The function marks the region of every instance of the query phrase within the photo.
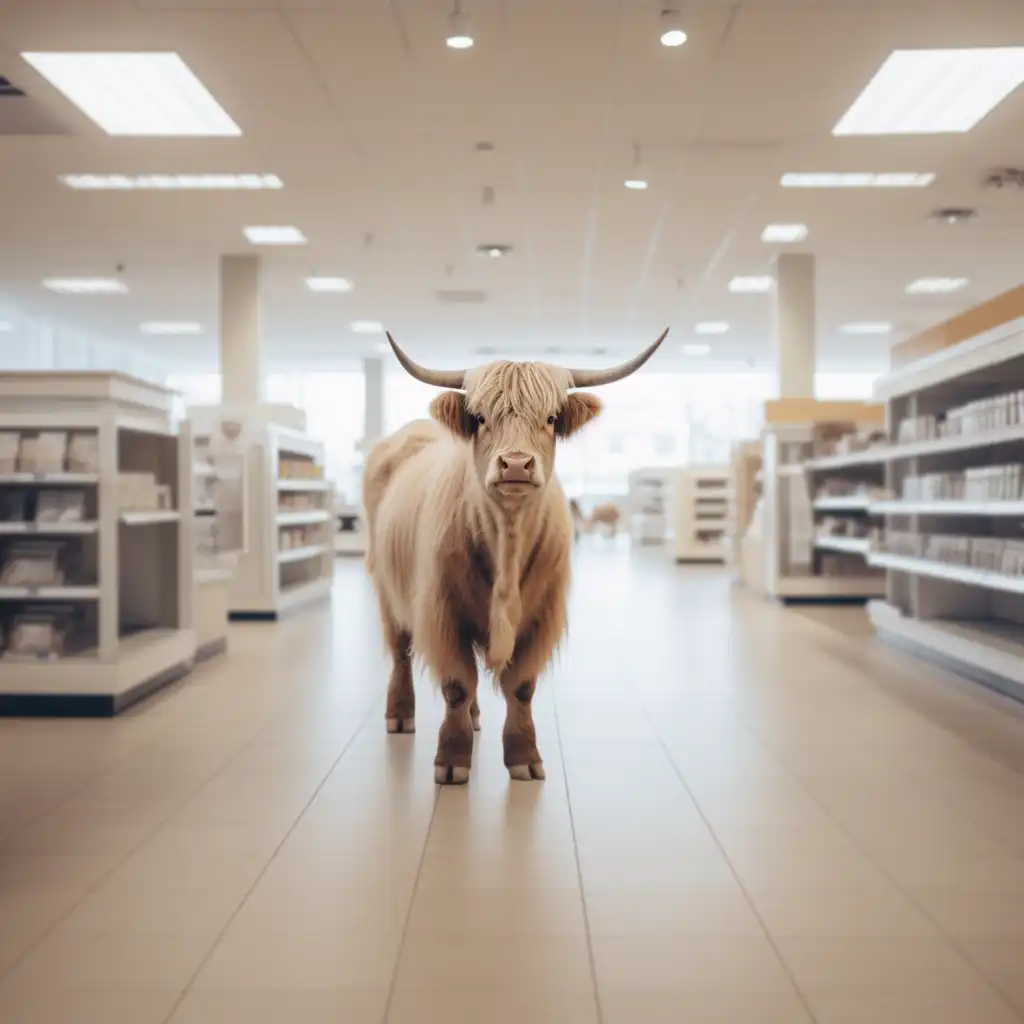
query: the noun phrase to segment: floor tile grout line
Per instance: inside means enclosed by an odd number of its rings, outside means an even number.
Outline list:
[[[282,838],[270,854],[266,862],[206,951],[202,959],[163,1019],[162,1024],[169,1024],[184,1000],[190,992],[195,981],[219,946],[228,930],[298,825],[331,777],[346,754],[380,705],[383,698],[378,696],[371,704],[310,797],[300,810]]]
[[[435,784],[435,794],[430,816],[418,862],[412,890],[406,912],[384,1008],[381,1017],[381,1024],[386,1024],[390,1017],[398,981],[402,958],[408,938],[412,915],[438,807],[445,787]]]
[[[778,755],[754,725],[729,700],[729,704],[737,716],[776,760],[785,774],[840,831],[865,858],[875,866],[882,875],[935,929],[965,964],[983,981],[986,986],[1018,1020],[1024,1021],[1024,1015],[1014,1002],[972,959],[955,936],[944,929],[938,920],[890,871],[863,843],[852,829],[817,797],[798,775],[794,773]]]
[[[25,959],[36,949],[90,897],[111,878],[182,811],[195,797],[231,768],[273,723],[288,702],[283,702],[260,727],[204,781],[159,821],[134,845],[121,856],[75,899],[70,906],[39,933],[4,971],[0,972],[1,986]],[[376,698],[370,711],[379,703],[380,698]]]
[[[573,842],[573,848],[584,923],[588,959],[594,990],[597,1024],[604,1024],[604,1015],[600,995],[600,987],[598,979],[589,915],[580,857],[576,827],[570,790],[568,770],[565,757],[565,750],[561,731],[557,697],[557,685],[552,685],[551,694],[556,737],[558,741],[560,759],[566,794],[566,799]]]
[[[668,761],[725,862],[745,901],[763,933],[765,938],[790,982],[800,1002],[813,1024],[818,1024],[818,1018],[813,1009],[808,996],[803,990],[789,964],[784,957],[764,919],[711,823],[696,798],[665,741],[655,726],[654,719],[636,687],[627,683],[641,709],[651,730]]]

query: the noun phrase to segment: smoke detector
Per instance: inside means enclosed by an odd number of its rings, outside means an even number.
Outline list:
[[[964,224],[974,219],[977,215],[977,210],[970,208],[950,208],[941,208],[932,212],[931,217],[934,221],[951,225],[956,224]]]
[[[991,189],[1015,188],[1019,190],[1024,190],[1024,170],[1013,168],[999,168],[990,173],[984,180],[984,186]]]

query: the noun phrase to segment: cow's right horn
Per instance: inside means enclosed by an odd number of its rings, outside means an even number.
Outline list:
[[[395,341],[390,332],[386,332],[387,339],[399,362],[402,366],[412,377],[426,384],[443,388],[462,389],[464,386],[465,370],[452,371],[439,371],[426,368],[413,361],[400,347]]]

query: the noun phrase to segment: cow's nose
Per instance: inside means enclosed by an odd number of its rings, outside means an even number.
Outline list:
[[[501,482],[514,483],[528,483],[532,481],[535,465],[535,457],[520,453],[510,453],[499,457],[498,461],[501,478]]]

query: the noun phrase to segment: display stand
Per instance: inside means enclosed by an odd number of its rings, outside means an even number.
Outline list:
[[[667,503],[670,493],[675,470],[654,467],[634,470],[628,476],[629,531],[632,542],[644,545],[660,545],[665,543],[668,519]]]
[[[758,550],[743,551],[744,560],[760,558],[761,566],[749,568],[748,577],[759,577],[762,589],[769,595],[785,602],[864,601],[884,593],[885,578],[868,564],[870,500],[879,496],[882,458],[877,450],[861,452],[860,447],[883,440],[884,407],[865,403],[787,399],[765,403],[763,502],[757,520]]]
[[[730,468],[726,466],[689,466],[678,471],[676,475],[675,506],[675,559],[677,563],[692,562],[725,562],[727,549],[725,539],[728,515]]]
[[[2,575],[3,652],[0,658],[0,715],[113,715],[187,672],[193,665],[196,647],[193,617],[191,517],[181,512],[193,508],[193,478],[189,425],[178,431],[171,425],[172,391],[119,373],[55,373],[0,374],[0,472]]]
[[[334,508],[337,530],[334,539],[334,550],[336,555],[355,556],[364,556],[366,548],[365,525],[365,513],[361,506],[348,504],[343,502],[336,502]]]
[[[870,616],[879,634],[1024,700],[1024,540],[1021,536],[1024,498],[1024,294],[1023,287],[904,344],[916,357],[907,361],[902,345],[893,350],[895,369],[877,384],[876,395],[886,400],[893,444],[886,454],[888,486],[894,497],[871,506],[886,522],[885,541],[869,560],[887,572],[887,599],[869,605]]]

